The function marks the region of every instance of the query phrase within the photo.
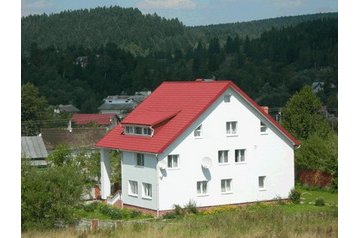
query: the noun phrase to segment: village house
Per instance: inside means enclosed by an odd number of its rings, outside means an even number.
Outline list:
[[[98,108],[101,114],[114,113],[118,115],[121,120],[138,105],[146,98],[152,93],[149,91],[140,91],[142,92],[137,92],[133,95],[130,96],[126,95],[118,95],[108,96],[107,98],[103,99],[104,103],[100,106]]]
[[[253,100],[231,81],[196,80],[192,82],[164,82],[145,100],[137,107],[116,127],[95,144],[101,148],[101,191],[102,199],[106,199],[111,193],[109,150],[122,150],[121,170],[122,191],[118,199],[123,206],[140,209],[160,215],[173,209],[174,203],[183,206],[193,200],[198,207],[205,207],[273,200],[278,197],[286,199],[294,185],[294,150],[300,143],[283,128],[262,108],[256,104]]]
[[[47,162],[46,159],[48,155],[43,139],[41,136],[22,136],[21,139],[21,158],[29,161],[30,165],[38,167],[43,167],[47,166]]]
[[[72,124],[78,126],[82,127],[86,127],[92,125],[100,127],[104,127],[108,130],[110,130],[114,127],[119,123],[119,118],[116,113],[100,114],[84,114],[77,113],[73,114],[71,119],[70,122],[71,123],[68,128],[72,127]]]

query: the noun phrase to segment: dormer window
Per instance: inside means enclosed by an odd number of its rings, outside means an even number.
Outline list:
[[[152,136],[154,131],[151,127],[147,126],[138,126],[126,125],[125,128],[125,134],[128,135],[139,135],[148,136]]]

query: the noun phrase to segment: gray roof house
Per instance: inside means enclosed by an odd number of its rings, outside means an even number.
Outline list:
[[[65,105],[60,104],[54,111],[56,113],[73,113],[80,112],[80,110],[78,108],[71,104]]]
[[[29,159],[31,165],[36,166],[46,166],[47,164],[46,157],[47,159],[48,153],[46,149],[42,136],[22,136],[21,139],[21,155],[22,159]]]
[[[118,95],[108,96],[108,97],[104,99],[104,103],[100,106],[98,108],[101,114],[114,113],[118,115],[120,119],[122,119],[130,112],[140,103],[146,99],[151,93],[150,91],[145,91],[141,92],[136,92],[135,95],[127,96],[129,95]]]

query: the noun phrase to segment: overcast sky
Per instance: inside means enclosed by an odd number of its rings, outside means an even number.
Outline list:
[[[115,5],[123,7],[135,7],[140,9],[142,13],[156,13],[161,16],[168,18],[177,18],[186,25],[203,25],[246,21],[284,16],[297,15],[325,12],[338,12],[338,0],[22,0],[21,12],[22,16],[26,16],[30,14],[55,13],[65,10],[72,10],[84,8],[94,8],[98,6],[108,6]]]

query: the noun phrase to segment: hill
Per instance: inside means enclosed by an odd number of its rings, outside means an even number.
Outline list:
[[[193,27],[186,27],[177,19],[166,19],[154,14],[143,14],[136,8],[123,8],[115,6],[113,7],[99,7],[92,9],[84,9],[80,10],[66,11],[57,14],[45,15],[34,15],[23,17],[21,21],[22,37],[22,49],[24,54],[28,53],[32,43],[37,43],[38,47],[43,48],[53,46],[57,48],[64,48],[68,46],[81,46],[85,48],[95,48],[110,42],[114,43],[123,49],[128,50],[136,55],[147,55],[152,52],[161,51],[168,51],[172,49],[185,49],[195,46],[199,40],[208,45],[210,39],[217,36],[222,44],[228,36],[237,36],[242,37],[257,38],[264,32],[273,28],[281,29],[283,27],[296,25],[302,22],[319,19],[328,18],[338,18],[338,13],[333,13],[317,14],[267,19],[247,22]]]

